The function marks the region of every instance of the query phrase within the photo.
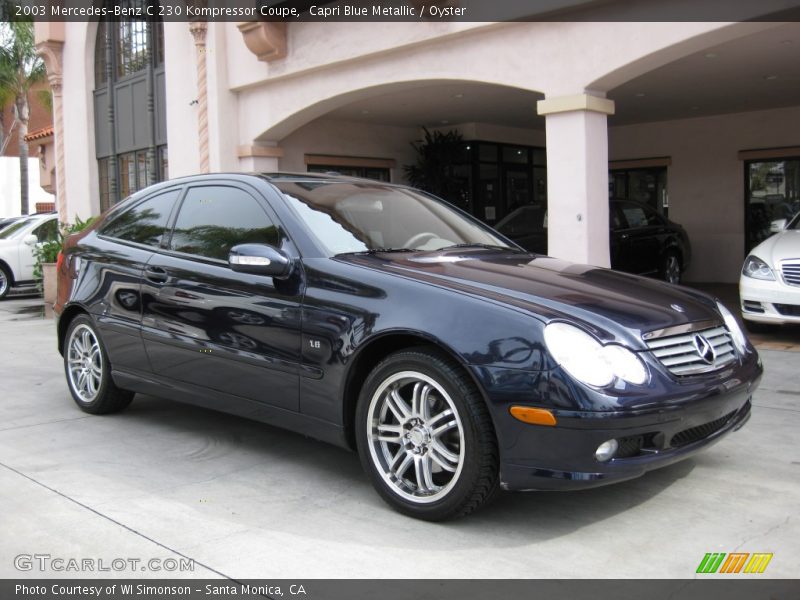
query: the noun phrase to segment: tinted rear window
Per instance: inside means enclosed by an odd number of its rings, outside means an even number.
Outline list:
[[[126,241],[138,243],[156,247],[160,244],[165,231],[170,214],[180,192],[179,190],[171,190],[147,199],[116,217],[99,232],[103,235]]]

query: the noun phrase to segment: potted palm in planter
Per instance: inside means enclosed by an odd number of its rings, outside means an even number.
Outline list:
[[[70,235],[83,230],[93,222],[95,217],[83,220],[76,216],[74,224],[61,223],[58,234],[57,239],[44,242],[34,249],[35,260],[34,269],[34,278],[43,294],[44,301],[52,306],[57,300],[57,260],[65,239]]]
[[[58,239],[47,241],[34,247],[35,262],[34,267],[33,274],[39,288],[43,293],[44,301],[52,306],[56,300],[56,284],[57,278],[56,274],[57,258],[62,246],[63,239],[60,234]]]

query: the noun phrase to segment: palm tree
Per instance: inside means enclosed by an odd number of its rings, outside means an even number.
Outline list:
[[[29,112],[29,93],[33,85],[44,80],[46,76],[45,66],[41,58],[36,55],[33,22],[12,22],[0,23],[0,98],[5,97],[13,101],[15,122],[19,144],[20,174],[20,192],[21,214],[29,214],[28,145],[24,139],[28,132]]]

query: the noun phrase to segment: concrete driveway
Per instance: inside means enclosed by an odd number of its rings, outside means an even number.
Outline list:
[[[56,347],[53,320],[42,317],[41,300],[14,299],[0,303],[0,532],[0,577],[152,576],[258,578],[472,578],[611,577],[690,578],[707,552],[769,552],[775,555],[762,577],[795,577],[800,571],[800,444],[800,353],[763,350],[766,375],[754,401],[753,415],[746,427],[697,457],[630,482],[585,492],[504,494],[492,506],[462,520],[439,525],[420,522],[395,514],[378,498],[363,475],[356,455],[262,424],[140,395],[125,413],[94,418],[79,411],[69,396]],[[101,572],[42,571],[35,562],[29,572],[15,569],[15,557],[35,554],[101,561],[107,566],[120,557],[171,565],[184,557],[195,561],[194,571],[145,570],[139,565]]]

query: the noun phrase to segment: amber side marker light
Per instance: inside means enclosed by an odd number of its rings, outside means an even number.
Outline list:
[[[512,406],[509,411],[513,417],[525,423],[539,425],[552,426],[556,426],[556,420],[554,416],[549,410],[538,408],[519,406]]]

